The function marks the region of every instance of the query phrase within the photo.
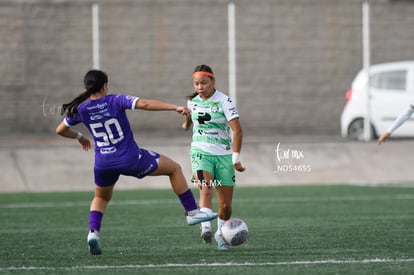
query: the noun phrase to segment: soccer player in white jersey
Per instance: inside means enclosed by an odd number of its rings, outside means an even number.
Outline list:
[[[102,253],[99,235],[104,212],[112,196],[114,186],[121,175],[132,176],[140,179],[146,176],[152,176],[165,175],[169,176],[172,188],[178,197],[187,214],[187,222],[189,226],[205,221],[209,221],[217,217],[217,213],[204,213],[199,211],[194,197],[186,181],[179,164],[164,155],[141,148],[136,144],[125,110],[141,109],[146,110],[166,110],[175,111],[184,115],[190,111],[186,107],[178,106],[159,101],[140,98],[122,94],[108,94],[108,77],[102,70],[89,70],[84,78],[85,91],[69,103],[62,106],[62,113],[67,115],[57,128],[56,133],[64,137],[78,140],[83,149],[87,151],[92,147],[88,138],[72,130],[72,126],[82,123],[87,127],[94,140],[95,148],[94,178],[95,182],[95,195],[90,206],[89,223],[89,231],[87,239],[90,254],[98,255]]]
[[[193,133],[191,147],[191,163],[194,182],[198,185],[200,192],[200,211],[212,213],[212,189],[215,188],[218,204],[218,216],[217,223],[218,227],[215,236],[219,250],[228,250],[229,246],[221,236],[221,227],[226,220],[230,219],[232,212],[232,205],[233,191],[235,184],[235,170],[243,173],[245,169],[239,160],[242,143],[242,129],[239,120],[239,115],[235,105],[229,97],[215,88],[215,77],[211,68],[206,65],[200,65],[195,68],[192,76],[195,93],[188,98],[188,107],[191,113],[186,119],[182,126],[187,131],[193,123]],[[206,243],[210,243],[212,238],[211,222],[203,222],[201,228],[201,237]]]
[[[395,131],[396,130],[408,120],[409,120],[414,112],[414,100],[412,100],[408,105],[406,109],[399,115],[388,130],[378,138],[377,143],[380,144],[384,142],[389,139],[389,138]]]

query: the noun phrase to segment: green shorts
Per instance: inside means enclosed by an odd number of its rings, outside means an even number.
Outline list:
[[[214,178],[214,182],[209,184],[215,186],[235,186],[235,172],[234,167],[232,163],[232,155],[207,155],[200,153],[192,153],[191,156],[192,173],[194,174],[201,170],[209,172]]]

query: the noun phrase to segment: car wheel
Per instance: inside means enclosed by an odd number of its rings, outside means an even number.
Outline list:
[[[348,130],[348,137],[353,140],[363,141],[364,140],[364,120],[361,118],[357,119],[356,119],[349,125]],[[371,124],[371,133],[370,138],[371,140],[376,137],[376,133],[374,128]]]

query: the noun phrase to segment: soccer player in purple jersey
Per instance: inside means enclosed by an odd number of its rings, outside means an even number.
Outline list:
[[[85,91],[73,100],[62,106],[62,115],[66,114],[66,118],[57,126],[56,133],[66,138],[77,139],[84,150],[88,151],[91,147],[90,139],[69,128],[80,123],[84,124],[88,129],[94,140],[95,146],[95,162],[94,167],[95,195],[91,203],[89,219],[89,230],[87,241],[90,253],[97,255],[102,253],[99,235],[104,212],[112,196],[114,186],[120,175],[132,176],[140,179],[146,176],[168,175],[170,180],[173,191],[178,195],[180,201],[187,213],[187,222],[189,226],[217,218],[217,213],[204,213],[199,210],[192,192],[187,183],[181,169],[180,165],[164,155],[141,148],[136,143],[125,111],[129,109],[158,110],[168,110],[175,111],[184,116],[190,112],[186,107],[169,104],[164,102],[120,94],[108,94],[108,76],[101,70],[89,70],[84,78]]]

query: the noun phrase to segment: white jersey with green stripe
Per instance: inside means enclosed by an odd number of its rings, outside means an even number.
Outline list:
[[[195,96],[192,100],[188,101],[187,105],[191,112],[191,116],[193,124],[193,136],[191,146],[191,153],[200,153],[212,155],[225,155],[232,154],[232,140],[230,133],[229,121],[239,117],[235,104],[232,102],[231,98],[219,91],[217,89],[210,98],[206,100],[201,99],[199,95]]]

